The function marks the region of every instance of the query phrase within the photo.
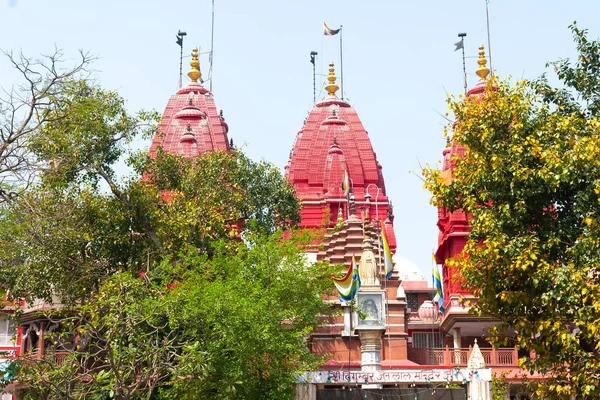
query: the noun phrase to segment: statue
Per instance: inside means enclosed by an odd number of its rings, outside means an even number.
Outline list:
[[[361,305],[362,311],[365,314],[363,319],[367,325],[379,324],[379,313],[377,305],[373,299],[366,299]]]
[[[380,286],[378,268],[376,261],[375,256],[372,250],[372,243],[371,238],[365,237],[363,244],[364,248],[359,267],[359,273],[361,281],[361,286]]]

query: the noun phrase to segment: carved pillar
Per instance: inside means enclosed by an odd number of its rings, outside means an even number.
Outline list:
[[[360,330],[359,334],[361,346],[361,370],[365,372],[381,371],[381,361],[380,357],[381,351],[381,331],[377,330]]]
[[[381,370],[381,337],[386,328],[385,323],[385,291],[374,288],[361,288],[358,293],[357,300],[357,324],[356,331],[358,331],[361,345],[361,371],[366,372],[375,372]],[[377,389],[383,386],[380,384],[371,384],[366,382],[361,387],[371,389]]]
[[[461,332],[460,328],[454,328],[452,333],[453,337],[454,350],[455,349],[460,349],[461,347]]]
[[[461,356],[460,352],[461,344],[461,332],[460,328],[454,328],[452,332],[453,337],[454,353],[454,364],[459,365],[460,365],[461,361]]]
[[[44,340],[45,340],[44,336],[45,332],[45,328],[44,323],[40,323],[39,333],[38,344],[38,356],[41,358],[44,354],[45,349],[44,348]]]

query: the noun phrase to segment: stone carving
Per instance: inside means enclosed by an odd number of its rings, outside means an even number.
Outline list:
[[[364,239],[364,249],[359,266],[359,273],[361,280],[361,286],[380,286],[380,284],[377,264],[376,261],[375,256],[372,250],[372,240],[368,237]]]

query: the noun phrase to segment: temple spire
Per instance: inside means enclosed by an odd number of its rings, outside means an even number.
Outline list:
[[[339,88],[340,87],[335,84],[336,82],[336,78],[335,74],[334,63],[330,61],[329,68],[329,74],[327,80],[328,78],[329,83],[325,88],[330,96],[336,96],[336,93]]]
[[[192,82],[197,83],[199,79],[201,79],[202,75],[199,69],[200,65],[198,57],[198,48],[194,47],[192,51],[192,60],[190,63],[191,69],[188,73],[188,77],[190,78]]]
[[[480,80],[486,80],[488,75],[490,71],[486,66],[487,62],[487,60],[485,57],[485,52],[483,44],[479,44],[479,58],[477,62],[479,66],[480,67],[476,70],[476,74],[482,79]]]

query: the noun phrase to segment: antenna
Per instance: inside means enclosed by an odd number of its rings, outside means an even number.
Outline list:
[[[178,31],[177,35],[176,36],[176,42],[180,47],[180,68],[179,81],[178,88],[180,89],[182,86],[182,71],[183,51],[183,40],[185,35],[186,37],[187,33],[186,32]]]
[[[311,57],[310,62],[312,63],[313,67],[313,102],[316,103],[316,75],[315,64],[316,56],[319,54],[315,51],[311,51],[310,56]]]

